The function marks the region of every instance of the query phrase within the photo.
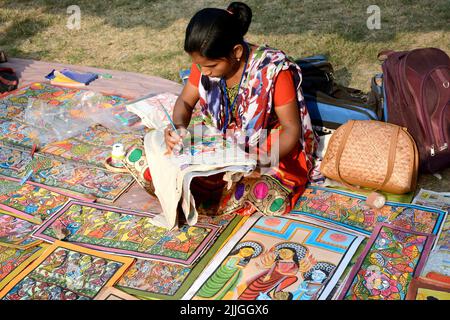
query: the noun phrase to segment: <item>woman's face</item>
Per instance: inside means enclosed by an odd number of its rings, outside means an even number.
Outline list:
[[[190,54],[193,63],[199,65],[201,68],[201,73],[209,77],[222,78],[228,78],[232,73],[236,67],[231,60],[226,58],[214,59],[209,59],[203,56],[196,52]]]

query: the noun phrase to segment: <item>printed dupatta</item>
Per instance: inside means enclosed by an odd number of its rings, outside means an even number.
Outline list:
[[[283,70],[291,70],[297,93],[297,101],[302,127],[300,141],[307,163],[310,178],[313,173],[315,158],[315,153],[318,147],[318,138],[313,129],[301,89],[302,76],[300,67],[294,63],[281,51],[261,46],[255,50],[249,59],[236,100],[236,108],[232,111],[234,122],[228,124],[227,129],[244,130],[249,137],[248,145],[252,147],[257,146],[262,129],[271,129],[275,127],[273,123],[276,116],[273,111],[274,83],[279,73]],[[200,105],[204,123],[222,131],[225,124],[225,109],[227,97],[220,84],[220,79],[202,75],[199,84]]]

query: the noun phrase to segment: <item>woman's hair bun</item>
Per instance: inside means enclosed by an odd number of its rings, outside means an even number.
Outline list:
[[[240,28],[242,36],[244,36],[247,32],[251,23],[252,17],[252,11],[250,7],[244,3],[240,2],[233,2],[227,7],[227,11],[228,11],[234,15],[239,22],[240,24]]]

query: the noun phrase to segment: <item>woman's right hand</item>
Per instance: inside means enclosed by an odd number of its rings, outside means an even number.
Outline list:
[[[181,126],[177,128],[177,131],[173,130],[173,127],[169,125],[165,128],[164,132],[164,136],[167,150],[165,154],[170,154],[172,153],[175,146],[182,143],[182,139],[184,135],[185,136],[187,131],[186,128],[182,127]]]

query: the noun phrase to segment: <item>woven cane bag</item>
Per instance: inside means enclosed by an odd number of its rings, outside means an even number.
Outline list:
[[[418,154],[417,147],[413,139],[406,129],[399,126],[378,121],[359,121],[351,120],[337,129],[332,135],[325,155],[321,165],[321,171],[324,176],[342,183],[352,189],[363,187],[399,194],[407,193],[415,189],[417,181],[418,167]]]

